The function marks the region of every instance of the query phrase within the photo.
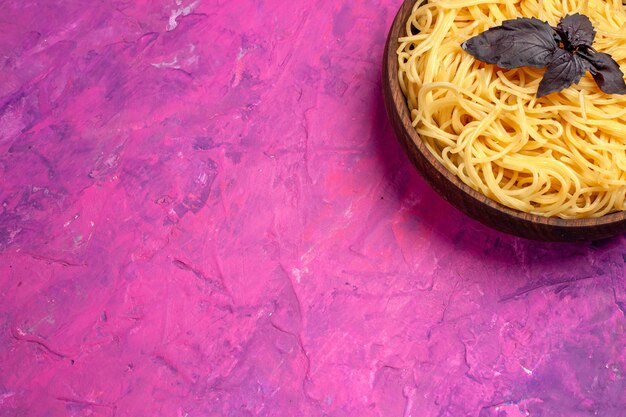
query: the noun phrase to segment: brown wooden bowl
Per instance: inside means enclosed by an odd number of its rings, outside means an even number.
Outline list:
[[[535,240],[570,242],[596,240],[617,235],[626,231],[626,211],[609,214],[598,218],[575,219],[571,220],[552,218],[525,213],[506,207],[485,196],[464,183],[437,160],[426,147],[411,124],[410,114],[406,100],[400,88],[398,77],[398,58],[396,52],[399,46],[398,38],[404,34],[405,24],[416,0],[405,0],[395,18],[387,39],[383,61],[383,92],[386,109],[397,138],[412,162],[421,174],[442,197],[464,213],[486,225],[503,232]]]

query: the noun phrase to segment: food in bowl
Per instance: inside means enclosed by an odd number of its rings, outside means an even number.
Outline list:
[[[406,36],[401,37],[398,52],[400,86],[407,99],[413,125],[429,151],[448,169],[471,187],[505,206],[525,212],[551,217],[572,218],[598,217],[626,209],[626,97],[608,81],[624,82],[621,68],[626,68],[626,12],[621,2],[597,0],[579,1],[529,0],[433,0],[416,3],[406,24]],[[568,54],[608,55],[620,70],[620,76],[611,81],[598,76],[598,71],[586,64],[589,71],[570,78],[572,82],[548,83],[544,80],[550,76],[550,60],[534,60],[535,64],[509,68],[506,60],[490,61],[472,49],[474,40],[512,21],[535,20],[555,28],[568,29],[562,22],[570,16],[587,16],[594,29],[590,49],[568,46],[555,37],[561,59],[566,49]],[[576,32],[577,25],[570,34],[585,42],[589,41],[589,33]],[[517,57],[522,49],[511,48]],[[500,56],[510,48],[500,48]]]

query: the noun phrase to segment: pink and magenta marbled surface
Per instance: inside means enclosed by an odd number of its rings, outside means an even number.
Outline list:
[[[400,1],[254,1],[186,0],[34,1],[2,2],[0,38],[0,416],[294,416],[421,417],[626,416],[626,238],[575,245],[542,244],[502,235],[466,218],[438,197],[413,170],[393,136],[382,105],[380,67],[386,34]]]

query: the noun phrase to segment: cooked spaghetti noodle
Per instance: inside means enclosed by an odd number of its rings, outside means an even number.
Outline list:
[[[506,20],[521,17],[537,17],[555,26],[564,15],[580,12],[589,16],[597,31],[593,48],[610,54],[624,71],[626,67],[626,11],[620,0],[431,0],[416,3],[406,24],[406,36],[400,38],[398,52],[400,85],[407,99],[414,127],[427,147],[442,164],[469,186],[501,204],[524,212],[564,218],[598,217],[616,211],[626,210],[626,95],[612,95],[601,92],[590,74],[586,74],[576,86],[536,99],[536,92],[545,70],[526,67],[508,70],[480,62],[461,48],[462,42]]]

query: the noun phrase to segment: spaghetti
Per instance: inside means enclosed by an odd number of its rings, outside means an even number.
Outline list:
[[[593,48],[610,54],[622,69],[626,69],[626,10],[619,0],[432,0],[417,2],[406,24],[406,36],[400,38],[398,53],[400,86],[407,99],[413,125],[430,152],[448,169],[471,187],[503,205],[525,212],[551,217],[572,218],[597,217],[626,208],[626,96],[602,93],[589,73],[579,83],[560,92],[537,98],[536,92],[545,70],[526,67],[506,70],[478,61],[460,47],[464,41],[507,20],[519,17],[537,17],[555,26],[564,15],[580,12],[588,15],[597,30]]]

